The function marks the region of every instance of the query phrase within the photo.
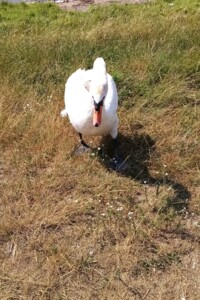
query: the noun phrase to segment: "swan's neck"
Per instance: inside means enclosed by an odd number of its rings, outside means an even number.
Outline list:
[[[107,75],[105,71],[100,72],[100,69],[99,72],[94,71],[94,75],[92,79],[91,84],[90,92],[92,96],[96,103],[99,103],[102,99],[106,97],[107,91],[108,90]]]

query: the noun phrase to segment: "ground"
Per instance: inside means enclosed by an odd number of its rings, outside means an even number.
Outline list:
[[[67,1],[64,1],[57,4],[63,9],[74,10],[86,10],[91,4],[94,5],[103,5],[111,3],[132,3],[137,4],[146,2],[149,0],[71,0]]]

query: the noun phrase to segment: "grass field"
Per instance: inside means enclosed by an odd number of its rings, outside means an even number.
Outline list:
[[[200,4],[198,0],[176,0],[172,1],[158,1],[151,4],[92,7],[87,12],[66,12],[51,4],[18,5],[0,4],[0,262],[0,300],[6,300],[88,300],[130,300],[134,299],[161,300],[198,300],[200,293],[200,128]],[[117,172],[108,169],[104,161],[100,157],[87,155],[76,157],[71,153],[78,142],[76,134],[67,119],[60,119],[60,112],[63,107],[64,85],[68,76],[79,67],[90,67],[97,56],[104,57],[109,72],[115,79],[119,93],[120,149],[127,166],[125,170]],[[96,146],[103,144],[108,148],[109,139],[86,137],[87,141]]]

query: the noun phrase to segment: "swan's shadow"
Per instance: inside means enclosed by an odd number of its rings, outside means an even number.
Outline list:
[[[191,195],[187,188],[180,183],[174,181],[169,179],[165,175],[160,178],[155,178],[151,176],[148,167],[150,164],[150,158],[151,154],[155,151],[155,143],[152,138],[148,135],[142,134],[137,134],[132,137],[127,137],[121,134],[120,133],[119,138],[120,145],[119,148],[120,155],[123,157],[121,167],[115,170],[118,174],[131,178],[140,182],[144,184],[153,185],[156,187],[157,192],[159,191],[159,187],[164,185],[170,187],[174,190],[174,195],[168,198],[167,205],[163,207],[162,211],[168,210],[170,207],[174,208],[177,212],[181,212],[186,208],[188,208],[188,200],[190,199]],[[103,137],[101,144],[103,144],[103,154],[99,156],[101,162],[108,170],[112,169],[110,162],[112,160],[106,158],[112,157],[112,143],[110,137]]]

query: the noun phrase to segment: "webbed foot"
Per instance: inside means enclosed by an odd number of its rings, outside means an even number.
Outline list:
[[[127,167],[127,162],[125,158],[125,160],[119,155],[115,155],[114,157],[110,159],[109,166],[112,170],[117,171],[122,171],[126,169]]]
[[[92,151],[92,149],[88,146],[82,145],[84,144],[81,144],[77,146],[73,152],[74,155],[79,156],[85,154],[83,153],[88,153]]]

